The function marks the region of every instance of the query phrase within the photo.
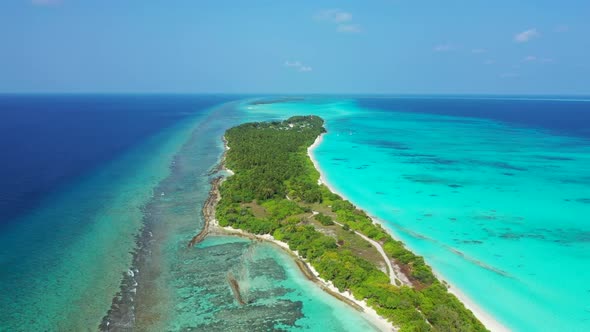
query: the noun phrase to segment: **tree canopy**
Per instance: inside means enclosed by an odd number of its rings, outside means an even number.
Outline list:
[[[220,187],[221,199],[216,208],[216,216],[221,226],[230,226],[258,234],[272,234],[276,239],[286,242],[292,250],[296,250],[319,272],[321,277],[332,282],[341,291],[350,290],[356,299],[366,299],[368,304],[403,331],[487,331],[474,316],[434,275],[422,257],[416,255],[405,248],[402,242],[394,240],[379,224],[375,224],[367,214],[322,185],[318,185],[319,174],[307,154],[307,149],[319,135],[325,132],[322,119],[316,116],[296,116],[280,122],[259,122],[243,124],[228,130],[225,135],[229,149],[226,153],[225,164],[236,173],[227,179]],[[339,246],[334,238],[319,231],[303,217],[312,203],[319,204],[331,210],[337,221],[347,229],[355,230],[381,243],[385,251],[401,268],[412,283],[413,287],[391,285],[389,277],[372,263]],[[319,214],[313,218],[325,226],[338,227],[330,216]],[[255,217],[250,204],[255,204],[265,211],[264,217]]]

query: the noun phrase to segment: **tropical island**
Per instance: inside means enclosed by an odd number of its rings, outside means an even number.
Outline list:
[[[321,183],[319,174],[308,154],[308,150],[325,132],[322,118],[315,116],[296,116],[283,121],[246,123],[227,130],[224,137],[226,148],[222,166],[231,171],[232,176],[214,181],[210,197],[204,208],[206,226],[203,232],[192,239],[189,246],[199,242],[207,234],[209,223],[231,230],[284,244],[301,259],[299,265],[309,278],[317,278],[326,285],[326,290],[360,310],[369,307],[398,331],[487,331],[483,324],[448,290],[448,285],[438,280],[423,258],[412,253],[365,213]],[[234,293],[239,291],[236,280],[230,280]]]

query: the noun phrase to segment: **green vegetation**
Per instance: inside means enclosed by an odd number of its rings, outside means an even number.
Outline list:
[[[458,299],[448,292],[446,287],[437,280],[422,258],[407,250],[402,243],[391,238],[387,232],[369,218],[365,213],[318,183],[319,175],[305,151],[321,133],[325,132],[322,119],[315,116],[299,116],[282,122],[248,123],[229,129],[225,135],[229,148],[226,157],[226,165],[236,173],[220,187],[221,199],[216,210],[216,216],[221,226],[230,226],[258,234],[272,234],[276,239],[286,242],[292,250],[296,250],[314,266],[322,278],[329,280],[341,291],[350,290],[356,299],[364,299],[381,315],[389,319],[403,331],[486,331],[484,327]],[[356,255],[332,237],[319,232],[308,220],[311,205],[319,206],[327,213],[314,215],[314,219],[323,226],[334,225],[333,218],[346,229],[355,230],[381,243],[388,255],[393,258],[410,280],[414,287],[391,285],[389,277],[370,262]],[[257,206],[258,211],[253,212],[252,206]]]
[[[323,225],[326,226],[334,225],[332,218],[321,213],[319,213],[319,214],[315,216],[315,219]]]

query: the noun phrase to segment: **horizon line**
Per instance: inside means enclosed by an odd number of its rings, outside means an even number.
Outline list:
[[[449,93],[397,93],[393,92],[383,93],[369,93],[337,92],[308,93],[304,92],[246,92],[242,93],[236,92],[171,92],[155,91],[151,92],[129,91],[116,92],[94,91],[83,91],[59,92],[55,91],[13,92],[4,92],[0,91],[0,96],[15,95],[225,95],[248,96],[258,96],[262,97],[267,96],[375,96],[394,97],[417,96],[426,96],[441,97],[445,96],[460,97],[556,97],[585,97],[590,98],[590,92],[586,94],[581,94],[537,93]]]

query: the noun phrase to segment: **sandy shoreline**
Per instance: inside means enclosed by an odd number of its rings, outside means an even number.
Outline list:
[[[302,257],[297,252],[290,249],[287,243],[276,240],[271,234],[258,235],[230,227],[221,227],[215,217],[215,207],[220,199],[219,188],[224,179],[234,174],[234,172],[225,166],[225,154],[229,148],[224,136],[224,154],[218,171],[225,171],[228,175],[219,181],[213,181],[210,193],[210,197],[203,208],[203,214],[206,219],[205,224],[206,229],[201,230],[205,234],[231,234],[246,237],[257,240],[262,240],[273,244],[284,250],[293,257],[294,261],[302,263],[313,276],[310,276],[300,267],[305,276],[323,290],[345,303],[362,312],[363,317],[377,328],[383,331],[397,331],[393,324],[382,317],[372,308],[368,306],[364,300],[360,301],[354,298],[350,292],[341,292],[329,281],[320,278],[319,273]]]
[[[433,269],[433,272],[439,280],[444,280],[449,286],[448,291],[459,299],[482,323],[486,328],[493,332],[499,332],[510,331],[508,328],[493,318],[494,317],[480,307],[472,300],[451,283],[450,283],[439,273]],[[311,159],[316,169],[320,175],[320,179],[318,180],[318,184],[323,184],[333,192],[339,195],[345,199],[347,199],[345,195],[338,191],[326,181],[325,175],[319,166],[319,164],[315,158],[313,152],[321,143],[325,134],[321,134],[307,150],[309,158]],[[401,241],[399,237],[382,222],[378,219],[369,215],[373,221],[373,222],[381,224],[386,231],[396,240]]]
[[[334,296],[338,299],[354,307],[361,308],[361,313],[366,320],[382,331],[398,331],[389,321],[377,314],[375,310],[367,305],[366,301],[360,301],[354,298],[350,292],[341,292],[329,281],[322,279],[317,271],[302,257],[295,251],[291,250],[287,243],[277,240],[271,234],[259,235],[250,233],[242,230],[229,227],[220,227],[215,219],[211,221],[211,227],[216,228],[219,233],[224,233],[242,236],[254,239],[265,241],[273,244],[281,248],[294,257],[292,258],[302,262],[306,267],[312,273],[315,280],[309,279],[317,284],[325,291]],[[346,298],[343,299],[338,297]]]

